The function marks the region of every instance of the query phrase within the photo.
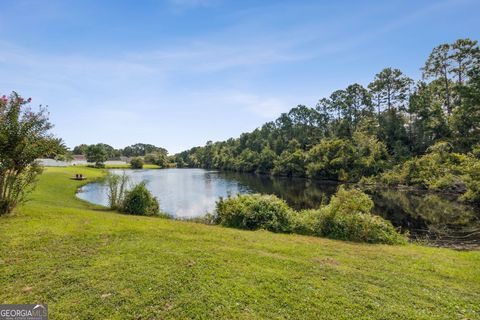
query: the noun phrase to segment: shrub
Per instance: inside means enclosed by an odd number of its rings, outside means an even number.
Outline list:
[[[230,197],[226,199],[221,199],[217,202],[214,220],[218,223],[225,226],[251,230],[263,229],[275,232],[286,232],[290,231],[292,210],[288,206],[285,201],[280,199],[273,195],[249,194],[251,195],[239,195],[236,197]]]
[[[42,169],[35,159],[48,155],[56,155],[56,150],[63,148],[61,139],[53,139],[50,131],[51,127],[46,109],[41,108],[37,113],[28,106],[32,99],[25,100],[14,91],[9,97],[5,96],[0,97],[0,214],[10,213],[17,205],[25,201],[29,193],[33,190],[37,176],[41,173]]]
[[[122,211],[126,213],[132,214],[143,215],[159,215],[159,204],[157,198],[152,195],[150,191],[146,187],[145,182],[141,182],[131,189],[131,190],[126,192],[123,202],[122,207]]]
[[[472,154],[475,158],[480,159],[480,144],[476,144],[476,145],[472,147]]]
[[[132,158],[130,162],[130,165],[132,169],[142,169],[144,164],[144,163],[143,159],[139,157],[134,157],[136,158]]]
[[[327,207],[330,210],[336,213],[345,214],[370,214],[374,204],[368,195],[358,189],[352,189],[348,190],[343,187],[345,186],[340,186],[337,192],[331,199]]]
[[[390,222],[378,216],[367,214],[352,214],[328,211],[327,210],[324,218],[320,223],[318,235],[341,240],[346,240],[359,242],[393,244],[403,244],[407,242],[406,236],[399,234],[395,229]]]
[[[106,182],[108,189],[108,194],[109,204],[110,208],[114,210],[119,209],[122,205],[124,198],[127,186],[128,181],[128,177],[124,172],[123,175],[118,175],[109,173],[106,178]]]
[[[303,210],[296,212],[293,216],[291,229],[293,233],[305,235],[318,235],[317,228],[318,223],[321,219],[322,211],[318,209],[306,209],[308,210]]]
[[[466,193],[462,197],[462,199],[476,203],[480,205],[480,160],[472,159],[465,168],[466,174],[466,178],[465,178],[467,189]]]
[[[372,243],[399,244],[406,243],[406,237],[397,232],[391,223],[381,217],[370,214],[374,204],[368,195],[357,189],[347,190],[342,186],[331,200],[329,204],[321,209],[320,218],[315,226],[317,235],[336,239]]]
[[[397,232],[390,222],[378,216],[372,215],[373,202],[366,194],[356,189],[347,190],[341,186],[328,205],[316,210],[302,210],[294,215],[292,226],[292,231],[300,234],[311,235],[336,239],[372,243],[397,244],[404,244],[407,240],[406,236]]]
[[[342,185],[329,204],[318,209],[295,211],[288,207],[287,203],[273,195],[262,195],[258,194],[248,195],[239,195],[233,198],[221,199],[217,202],[216,210],[213,216],[209,216],[209,222],[231,227],[251,230],[264,229],[275,232],[288,232],[344,240],[373,243],[396,244],[403,244],[407,242],[407,237],[399,233],[390,222],[380,217],[371,214],[373,203],[369,196],[357,189],[346,190]]]

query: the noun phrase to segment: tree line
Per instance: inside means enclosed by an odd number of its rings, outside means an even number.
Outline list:
[[[122,149],[116,149],[109,145],[104,143],[99,143],[90,145],[82,144],[74,147],[71,153],[74,155],[85,155],[88,162],[96,163],[96,166],[101,167],[104,162],[112,158],[118,158],[122,156],[128,157],[141,158],[141,160],[150,163],[155,164],[161,167],[167,167],[169,163],[168,151],[165,149],[151,144],[137,143],[126,147]]]
[[[364,177],[375,176],[405,162],[410,159],[424,155],[436,142],[448,142],[454,153],[471,154],[480,148],[480,51],[477,41],[469,39],[460,39],[450,44],[442,44],[434,48],[422,68],[422,80],[415,81],[396,68],[385,68],[375,75],[373,81],[365,87],[357,83],[333,92],[330,96],[320,99],[315,107],[300,105],[281,115],[274,121],[268,122],[251,132],[220,142],[207,142],[205,146],[195,148],[174,155],[178,167],[197,167],[287,176],[297,176],[344,181],[357,181]]]
[[[94,146],[104,149],[108,157],[111,158],[123,156],[130,157],[144,156],[150,153],[159,152],[167,154],[168,153],[166,149],[150,144],[138,143],[128,146],[124,148],[116,149],[108,144],[102,143],[92,144],[94,145],[81,144],[74,147],[71,154],[78,155],[87,155],[88,149]]]

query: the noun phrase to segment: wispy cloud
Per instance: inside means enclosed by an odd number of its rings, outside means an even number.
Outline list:
[[[392,31],[433,12],[452,6],[455,1],[447,0],[424,7],[407,15],[391,21],[383,27],[339,39],[328,37],[329,33],[325,33],[326,24],[313,26],[308,23],[301,24],[286,31],[282,30],[251,34],[252,30],[240,26],[210,35],[186,39],[175,45],[165,45],[156,49],[137,51],[133,50],[121,52],[116,55],[105,58],[84,55],[66,54],[48,55],[35,52],[4,42],[0,42],[0,63],[10,66],[16,65],[22,68],[29,69],[40,75],[58,76],[61,83],[65,77],[70,79],[80,76],[90,76],[91,81],[101,77],[100,82],[104,82],[106,78],[120,79],[135,76],[154,75],[172,76],[176,74],[214,72],[238,68],[254,68],[260,65],[272,65],[319,58],[348,51],[361,43],[372,41],[382,34]],[[217,0],[169,0],[172,5],[183,6],[207,6],[217,4]],[[330,29],[335,27],[330,23]],[[462,4],[470,1],[463,0]]]
[[[261,118],[271,120],[277,117],[280,113],[289,110],[292,106],[286,97],[274,97],[266,95],[261,95],[239,91],[227,91],[225,92],[216,92],[202,93],[198,94],[198,97],[211,104],[223,106],[226,106],[232,109],[241,109]]]
[[[251,42],[247,43],[235,43],[212,41],[206,41],[196,42],[177,47],[165,48],[149,52],[132,53],[127,56],[134,61],[139,62],[146,62],[150,65],[163,70],[172,70],[194,72],[214,72],[237,67],[248,67],[265,64],[273,64],[300,60],[306,57],[304,54],[298,54],[293,52],[293,47],[287,42],[283,43],[272,41],[266,41],[262,43]]]

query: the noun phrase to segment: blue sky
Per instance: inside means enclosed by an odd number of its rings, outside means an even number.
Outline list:
[[[399,1],[265,1],[192,0],[138,1],[0,0],[0,94],[16,91],[38,104],[48,105],[55,133],[71,147],[81,143],[105,142],[117,148],[138,142],[152,143],[166,148],[173,153],[213,140],[223,140],[254,129],[300,103],[312,107],[321,98],[352,83],[369,84],[375,73],[388,66],[399,68],[412,78],[419,79],[420,69],[433,46],[465,37],[480,40],[480,0]]]

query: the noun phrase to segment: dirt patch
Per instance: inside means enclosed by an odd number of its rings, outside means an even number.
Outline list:
[[[30,293],[33,289],[33,287],[29,286],[27,286],[23,288],[22,291],[24,293]]]
[[[322,265],[333,266],[339,266],[340,264],[340,262],[332,258],[328,258],[330,257],[326,258],[314,258],[313,261]]]

